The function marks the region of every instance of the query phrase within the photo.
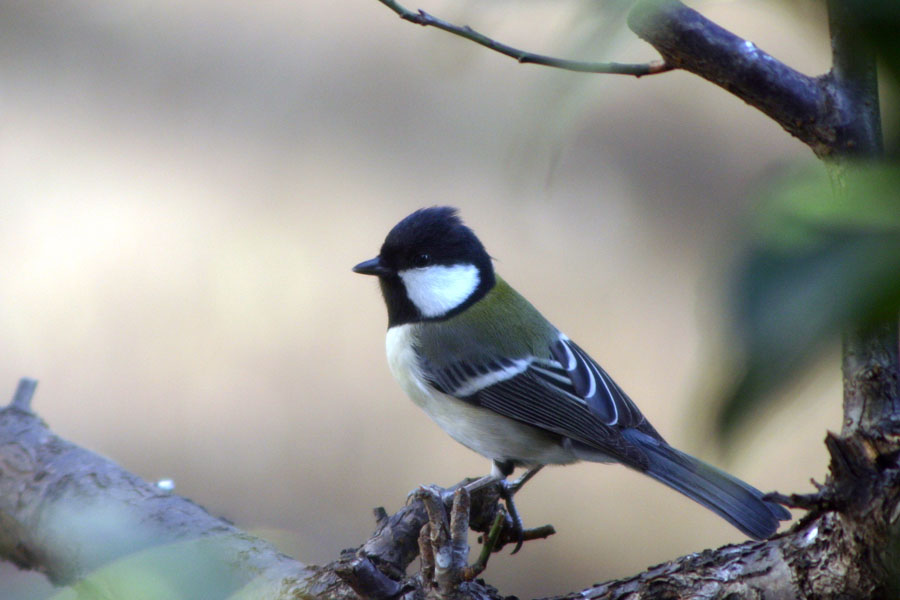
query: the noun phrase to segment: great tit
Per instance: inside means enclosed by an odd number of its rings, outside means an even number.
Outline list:
[[[453,207],[434,207],[418,210],[400,221],[388,234],[377,257],[354,266],[354,272],[378,277],[388,314],[386,345],[389,367],[406,394],[455,440],[493,461],[492,474],[503,482],[516,466],[529,467],[525,480],[545,464],[570,464],[581,460],[622,464],[658,480],[718,514],[747,535],[759,539],[770,536],[790,514],[783,506],[765,500],[758,489],[669,445],[640,412],[631,399],[585,351],[557,329],[494,271],[491,258],[471,229],[464,225]]]

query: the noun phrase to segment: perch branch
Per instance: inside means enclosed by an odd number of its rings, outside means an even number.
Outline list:
[[[186,499],[162,491],[102,457],[57,437],[31,410],[30,401],[37,381],[22,379],[11,405],[0,410],[0,556],[22,568],[43,572],[54,584],[67,585],[93,577],[105,568],[107,578],[117,561],[128,555],[152,572],[153,566],[188,552],[194,556],[194,565],[216,563],[223,568],[197,569],[210,577],[216,571],[223,586],[238,589],[252,583],[255,589],[292,589],[309,574],[302,564],[279,553],[271,544],[247,534]]]
[[[503,522],[497,486],[484,486],[471,493],[471,507],[465,512],[464,493],[453,494],[455,504],[446,506],[451,495],[438,490],[443,506],[432,506],[432,522],[448,528],[436,548],[432,543],[428,512],[422,499],[414,499],[392,515],[376,509],[377,530],[365,543],[326,566],[305,566],[277,552],[270,544],[247,534],[186,499],[162,491],[103,458],[55,436],[36,414],[11,405],[0,410],[0,556],[24,568],[39,570],[59,584],[89,585],[103,571],[130,557],[181,550],[156,575],[163,578],[196,571],[200,556],[217,565],[204,571],[203,583],[228,587],[213,596],[227,598],[234,588],[254,592],[248,596],[274,599],[387,600],[470,598],[493,600],[503,596],[476,577],[482,563],[465,567],[464,519],[475,530],[489,532],[493,524]],[[764,589],[772,597],[822,597],[835,588],[855,597],[870,597],[876,592],[878,564],[857,557],[873,555],[873,549],[886,548],[886,537],[900,506],[900,471],[891,437],[872,433],[858,444],[832,440],[828,447],[840,467],[832,477],[846,482],[820,503],[810,502],[813,511],[788,532],[762,542],[751,542],[686,556],[627,579],[605,583],[567,596],[572,598],[669,597],[747,595],[750,591]],[[450,547],[453,568],[440,594],[440,586],[434,586],[440,549]],[[405,572],[420,551],[420,546],[431,548],[423,558],[424,572],[411,576]],[[185,597],[210,597],[209,591],[194,589]],[[453,492],[472,481],[468,479],[452,487]],[[128,589],[118,589],[119,597],[129,597]],[[833,505],[842,507],[840,512],[828,512]],[[136,581],[146,586],[146,576]]]
[[[661,61],[656,61],[648,63],[632,64],[609,62],[587,62],[570,60],[533,53],[515,48],[499,42],[467,26],[459,26],[431,15],[423,10],[412,11],[393,0],[378,0],[406,21],[423,26],[431,26],[466,39],[514,59],[523,64],[536,64],[575,72],[630,75],[638,77],[672,71],[672,67]]]

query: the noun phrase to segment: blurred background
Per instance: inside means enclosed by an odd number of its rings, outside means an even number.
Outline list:
[[[273,542],[306,563],[322,564],[364,541],[374,528],[373,506],[395,511],[419,483],[449,484],[488,472],[489,462],[451,441],[404,396],[388,372],[384,355],[385,310],[375,281],[350,273],[351,266],[375,255],[388,229],[416,207],[455,205],[497,259],[497,271],[607,368],[672,444],[716,464],[765,490],[806,493],[826,472],[825,430],[841,428],[839,358],[836,345],[818,368],[776,394],[787,399],[745,426],[723,452],[708,440],[729,339],[722,310],[727,272],[753,221],[758,196],[772,177],[815,162],[808,149],[740,100],[690,74],[678,72],[643,78],[575,74],[522,64],[436,30],[410,26],[375,0],[301,1],[5,0],[0,5],[0,391],[10,398],[21,375],[40,379],[34,407],[56,432],[148,479],[173,478],[177,492]],[[504,593],[530,597],[560,593],[633,573],[678,555],[741,540],[741,534],[711,513],[644,477],[617,467],[587,464],[545,470],[516,498],[527,525],[554,524],[558,535],[494,557],[485,578]],[[647,61],[658,56],[625,29],[617,5],[592,2],[413,0],[410,4],[532,51],[588,60]],[[691,2],[699,11],[801,71],[817,75],[830,67],[822,2]],[[0,597],[43,598],[53,590],[41,578],[1,565]]]

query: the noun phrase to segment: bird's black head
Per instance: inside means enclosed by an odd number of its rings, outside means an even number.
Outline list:
[[[493,287],[495,281],[491,259],[474,233],[458,217],[456,209],[449,207],[432,207],[418,210],[400,221],[388,234],[378,257],[355,266],[353,270],[358,273],[375,275],[379,277],[389,316],[389,326],[419,321],[446,319],[460,312],[482,297]]]

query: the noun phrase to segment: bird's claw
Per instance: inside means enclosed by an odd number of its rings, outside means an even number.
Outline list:
[[[515,505],[513,498],[525,483],[529,480],[540,470],[541,466],[531,468],[518,478],[512,481],[508,481],[500,475],[492,474],[467,483],[465,487],[470,494],[487,485],[498,485],[499,497],[503,500],[506,507],[506,515],[504,519],[504,528],[509,532],[501,537],[516,542],[512,554],[517,553],[522,547],[526,537],[526,532],[521,518]],[[419,486],[407,495],[407,505],[410,501],[427,497],[438,499],[446,506],[451,506],[454,498],[454,489],[443,488],[434,484]],[[550,534],[544,534],[538,537],[545,537]]]
[[[521,548],[524,542],[524,527],[513,500],[513,496],[521,486],[522,482],[517,481],[510,483],[505,480],[500,480],[500,496],[504,501],[511,523],[512,533],[516,541],[516,545],[511,554],[516,554]]]

